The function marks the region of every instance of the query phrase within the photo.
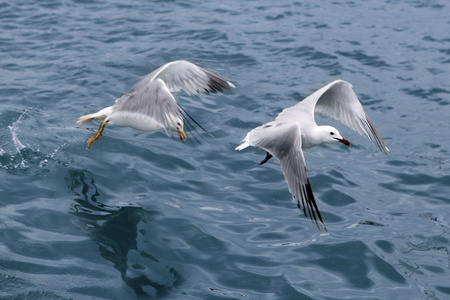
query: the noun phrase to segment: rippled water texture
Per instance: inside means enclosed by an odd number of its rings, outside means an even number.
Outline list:
[[[0,10],[0,299],[132,299],[149,297],[172,299],[450,299],[449,219],[450,167],[449,159],[450,73],[450,4],[446,0],[366,1],[126,1],[53,0],[47,1],[2,1]],[[277,161],[258,166],[265,152],[254,148],[237,153],[234,149],[249,130],[274,118],[284,108],[292,105],[320,87],[338,78],[351,82],[369,114],[393,153],[384,157],[372,144],[341,124],[324,117],[317,118],[318,123],[335,125],[353,145],[349,148],[334,144],[305,151],[311,183],[329,232],[320,231],[293,203]],[[88,150],[85,144],[99,123],[76,127],[76,118],[110,105],[144,75],[165,63],[178,59],[190,60],[231,80],[238,87],[230,93],[197,97],[178,95],[178,100],[214,137],[199,133],[200,145],[191,139],[185,144],[162,133],[151,134],[117,126],[106,128],[104,136]]]

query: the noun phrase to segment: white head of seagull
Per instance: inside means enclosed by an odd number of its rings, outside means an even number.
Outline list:
[[[83,116],[78,119],[77,124],[81,125],[92,120],[104,120],[95,135],[88,140],[88,148],[101,136],[106,125],[113,124],[131,127],[140,130],[150,131],[165,130],[167,134],[171,136],[171,131],[176,131],[182,141],[186,140],[186,135],[184,131],[185,119],[188,124],[190,120],[204,130],[176,101],[172,94],[183,90],[190,95],[202,93],[211,93],[222,92],[235,87],[232,83],[221,77],[188,61],[179,60],[167,63],[144,77],[125,94],[117,100],[114,105],[105,108],[95,113]]]
[[[338,130],[331,126],[325,125],[320,126],[312,127],[307,136],[305,132],[303,135],[302,142],[302,148],[310,148],[319,145],[323,143],[331,143],[340,142],[348,146],[351,146],[348,140],[342,137]]]
[[[342,80],[336,80],[315,92],[294,106],[285,109],[277,116],[275,120],[255,128],[248,133],[242,143],[235,150],[241,150],[251,146],[259,147],[267,151],[266,158],[259,164],[264,164],[273,156],[279,160],[290,192],[306,216],[308,215],[318,226],[318,219],[323,225],[323,220],[315,200],[307,174],[306,165],[302,148],[310,148],[325,143],[332,143],[338,141],[350,147],[350,142],[341,136],[338,130],[331,126],[317,126],[314,116],[315,111],[329,115],[370,139],[383,153],[388,154],[389,150],[380,135],[367,115],[352,88],[351,84]]]

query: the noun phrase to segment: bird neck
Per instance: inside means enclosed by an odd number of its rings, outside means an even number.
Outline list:
[[[323,143],[324,142],[322,138],[320,125],[319,127],[318,125],[310,127],[308,130],[302,130],[302,148],[309,148],[317,146]]]

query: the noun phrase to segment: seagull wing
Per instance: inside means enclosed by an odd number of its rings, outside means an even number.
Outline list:
[[[127,112],[141,114],[145,115],[153,119],[163,127],[168,135],[170,135],[170,129],[174,129],[177,127],[183,127],[183,113],[182,109],[178,104],[167,87],[164,81],[160,79],[153,80],[141,88],[133,90],[118,99],[113,107],[113,112]]]
[[[235,149],[240,150],[250,146],[255,146],[264,149],[278,159],[285,177],[289,190],[298,204],[299,208],[303,207],[303,211],[305,215],[310,217],[317,225],[318,223],[317,217],[323,224],[323,221],[315,200],[310,183],[307,176],[307,171],[304,156],[301,147],[302,140],[301,139],[300,125],[297,123],[286,123],[274,121],[258,127],[249,132],[241,145]]]
[[[342,80],[336,80],[315,92],[296,105],[283,111],[279,116],[286,115],[293,116],[297,110],[305,111],[314,117],[314,111],[326,114],[340,121],[360,134],[365,136],[375,144],[383,153],[388,154],[390,152],[384,141],[365,111],[362,106],[350,83]]]
[[[232,83],[221,77],[207,70],[187,61],[181,60],[169,62],[147,75],[131,89],[131,91],[140,89],[158,78],[164,81],[169,91],[173,93],[183,90],[190,95],[198,94],[202,92],[209,93],[223,92],[225,90],[230,90],[235,87]]]

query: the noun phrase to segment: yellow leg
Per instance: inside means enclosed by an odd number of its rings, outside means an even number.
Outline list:
[[[94,142],[102,136],[105,126],[109,123],[107,122],[102,122],[99,127],[97,131],[94,136],[91,137],[88,141],[87,147],[89,148]]]
[[[176,127],[178,133],[181,140],[184,141],[188,138],[187,137],[184,131],[185,130],[183,130],[178,127]]]

